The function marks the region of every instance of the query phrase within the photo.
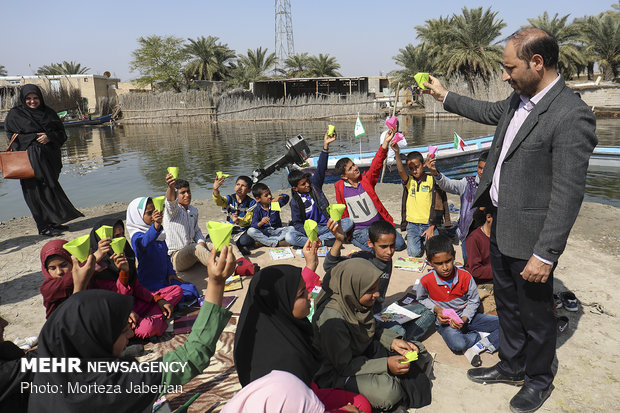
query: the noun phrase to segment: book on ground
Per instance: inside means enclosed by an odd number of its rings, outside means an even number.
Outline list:
[[[279,247],[277,248],[271,248],[269,251],[272,260],[278,260],[296,258],[289,247]]]
[[[422,272],[425,266],[426,262],[424,258],[408,257],[398,257],[394,262],[393,267],[396,268],[408,271],[413,271]]]
[[[421,316],[401,306],[396,303],[392,303],[381,312],[374,315],[374,316],[378,321],[387,322],[396,322],[402,324],[417,318]]]
[[[238,275],[234,275],[229,277],[228,277],[225,282],[225,286],[224,291],[226,292],[239,290],[243,288],[242,281],[241,277]]]

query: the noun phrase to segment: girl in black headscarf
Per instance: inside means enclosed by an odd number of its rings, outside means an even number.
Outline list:
[[[303,269],[289,265],[275,265],[263,269],[253,277],[243,305],[235,338],[234,357],[240,383],[245,386],[275,370],[291,373],[313,389],[328,411],[334,411],[350,403],[362,411],[370,413],[370,405],[364,396],[338,389],[319,389],[313,382],[313,378],[320,364],[318,355],[312,346],[313,333],[311,324],[307,318],[310,310],[310,296],[301,272],[306,272],[305,277],[310,279],[307,272],[313,272],[316,267],[307,266]],[[316,246],[311,250],[309,240],[304,249],[304,256],[309,264],[312,253],[316,256]]]
[[[10,110],[5,120],[5,128],[9,141],[14,134],[19,134],[11,146],[14,151],[22,151],[27,150],[29,158],[35,173],[35,178],[20,180],[25,201],[29,208],[36,223],[39,234],[47,236],[59,236],[62,230],[68,229],[63,224],[83,215],[73,206],[60,185],[58,180],[62,167],[60,148],[67,139],[62,123],[53,109],[46,106],[40,89],[36,85],[28,84],[21,87],[19,104]]]

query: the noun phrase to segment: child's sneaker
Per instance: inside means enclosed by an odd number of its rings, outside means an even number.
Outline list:
[[[578,311],[578,301],[574,293],[573,293],[569,291],[565,291],[559,294],[564,308],[568,311],[574,312]]]
[[[565,332],[569,324],[569,320],[568,317],[564,316],[559,316],[561,317],[557,317],[557,323],[558,333],[561,334]]]
[[[479,355],[481,352],[485,351],[485,347],[479,342],[466,350],[464,354],[473,367],[479,367],[482,363],[481,359]]]
[[[554,302],[554,309],[559,309],[563,307],[562,301],[558,295],[559,294],[553,294]]]

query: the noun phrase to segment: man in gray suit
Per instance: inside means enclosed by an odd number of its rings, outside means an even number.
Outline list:
[[[555,356],[557,326],[553,306],[553,271],[562,252],[583,200],[588,160],[597,142],[595,134],[595,118],[591,110],[566,85],[556,69],[559,49],[554,37],[540,29],[526,29],[513,36],[505,46],[502,80],[509,82],[514,91],[506,100],[494,103],[475,100],[447,91],[435,77],[425,84],[432,96],[443,103],[445,109],[484,124],[498,125],[476,196],[474,205],[497,209],[491,233],[491,257],[495,295],[500,324],[500,362],[493,367],[468,370],[468,378],[479,383],[506,383],[523,386],[510,402],[512,412],[532,412],[538,409],[549,396],[553,388],[552,362]]]

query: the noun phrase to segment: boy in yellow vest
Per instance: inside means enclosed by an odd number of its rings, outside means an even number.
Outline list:
[[[391,147],[396,155],[396,164],[404,186],[407,192],[407,197],[402,200],[406,203],[407,239],[407,252],[410,257],[421,257],[424,253],[424,243],[433,236],[438,234],[437,228],[442,222],[447,211],[443,206],[436,210],[436,206],[441,202],[441,190],[435,183],[433,176],[424,172],[424,160],[420,152],[415,151],[408,153],[406,161],[408,173],[400,161],[400,156],[398,144],[392,144]],[[446,221],[449,222],[449,214]]]

